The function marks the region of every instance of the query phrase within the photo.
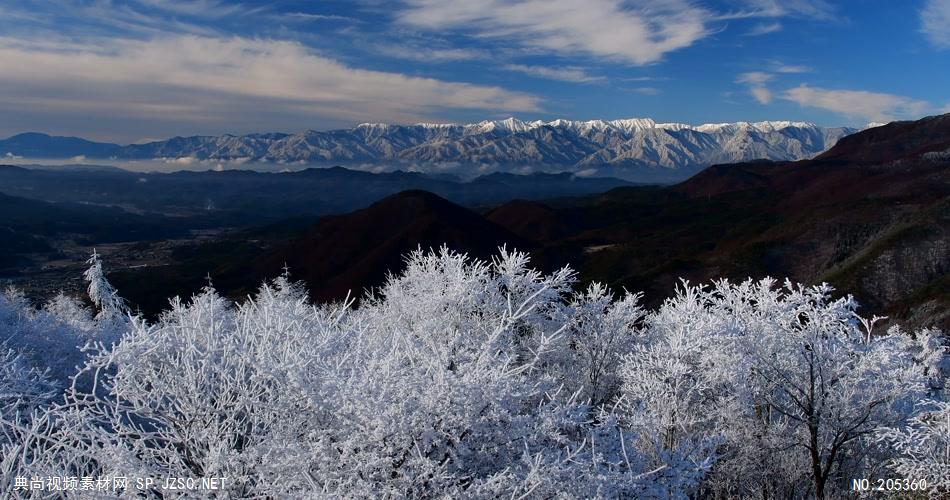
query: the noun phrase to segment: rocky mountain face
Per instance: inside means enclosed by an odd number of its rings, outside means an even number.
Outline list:
[[[612,176],[637,181],[665,182],[684,179],[708,165],[758,159],[797,160],[813,157],[834,145],[839,139],[857,131],[850,128],[824,128],[808,123],[783,121],[750,123],[744,122],[694,126],[675,123],[657,123],[649,119],[573,121],[563,120],[526,122],[510,118],[469,124],[418,124],[412,125],[362,124],[349,130],[310,131],[294,134],[265,134],[177,137],[162,141],[124,146],[104,145],[98,149],[114,159],[190,158],[201,160],[282,163],[374,164],[426,172],[445,171],[471,176],[496,171],[519,172],[570,172],[585,175]],[[21,151],[7,144],[11,139],[0,141],[0,154],[22,155]],[[87,145],[79,155],[97,151]]]

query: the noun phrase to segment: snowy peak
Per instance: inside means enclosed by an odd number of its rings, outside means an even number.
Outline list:
[[[609,123],[613,126],[626,131],[640,130],[654,128],[656,127],[656,123],[654,120],[647,118],[634,118],[630,119],[626,119],[614,120]]]
[[[757,132],[766,133],[782,130],[787,128],[810,129],[815,129],[820,128],[816,125],[808,122],[780,121],[763,121],[761,122],[745,122],[725,123],[705,124],[694,127],[694,130],[710,133],[725,132],[733,132],[743,130],[753,130]]]
[[[533,126],[515,118],[511,117],[503,120],[496,120],[492,121],[486,120],[466,127],[473,131],[484,133],[495,131],[512,132],[522,132],[531,128],[535,128]]]
[[[471,177],[496,171],[524,173],[537,172],[571,172],[579,175],[610,176],[636,181],[673,181],[682,179],[709,165],[763,159],[782,161],[810,158],[827,150],[841,138],[858,130],[847,128],[823,128],[811,123],[788,121],[717,123],[694,125],[679,123],[659,123],[649,118],[574,120],[563,119],[526,121],[510,117],[467,124],[423,123],[409,125],[378,123],[362,123],[350,129],[323,131],[312,130],[294,134],[263,134],[180,137],[151,143],[123,146],[107,145],[97,157],[95,148],[85,147],[78,153],[93,157],[125,159],[186,158],[201,160],[307,164],[368,165],[375,168],[438,172]],[[0,142],[0,154],[33,155],[23,140],[15,138]]]
[[[508,133],[519,133],[546,127],[583,132],[610,130],[627,133],[651,130],[669,130],[673,131],[690,130],[706,133],[732,133],[749,130],[761,133],[770,133],[790,128],[816,130],[822,128],[812,123],[791,121],[735,122],[729,123],[712,123],[697,125],[681,123],[659,123],[649,118],[633,118],[609,120],[579,120],[557,119],[546,121],[538,120],[526,122],[513,117],[500,120],[487,120],[469,124],[439,123],[419,123],[411,125],[398,125],[379,123],[361,123],[354,129],[385,130],[396,128],[414,128],[443,130],[457,128],[465,130],[467,134]],[[869,123],[868,127],[881,125]]]

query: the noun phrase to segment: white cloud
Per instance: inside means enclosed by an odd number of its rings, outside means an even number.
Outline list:
[[[592,168],[586,169],[578,171],[572,174],[574,177],[585,178],[589,178],[597,176],[599,172],[597,169]]]
[[[634,77],[620,78],[617,80],[628,82],[636,82],[655,81],[666,80],[669,78],[664,77],[644,76],[639,77]]]
[[[753,26],[751,30],[745,34],[748,36],[760,36],[768,34],[777,32],[782,30],[782,24],[778,22],[771,23],[760,23]]]
[[[195,157],[190,156],[188,157],[164,158],[163,161],[168,164],[183,165],[191,165],[195,163],[201,161]]]
[[[773,75],[759,71],[755,71],[740,74],[735,82],[748,85],[750,93],[756,101],[762,104],[767,104],[771,102],[773,98],[773,94],[766,86],[767,82],[773,79]]]
[[[750,88],[750,92],[757,102],[761,104],[767,104],[771,102],[773,98],[773,94],[767,87],[763,86],[754,86]]]
[[[525,48],[563,54],[590,55],[637,64],[647,64],[661,59],[665,54],[691,45],[709,34],[706,24],[713,14],[687,0],[666,0],[659,2],[631,4],[621,0],[486,0],[477,2],[468,0],[405,0],[406,9],[396,15],[399,22],[418,28],[433,30],[456,29],[480,37],[510,41]]]
[[[749,72],[740,74],[736,81],[738,83],[744,83],[752,85],[763,85],[774,78],[771,74],[759,71]]]
[[[878,122],[890,121],[896,118],[916,118],[926,113],[930,107],[926,102],[892,94],[871,92],[858,90],[833,90],[807,86],[803,84],[786,91],[781,95],[782,99],[797,103],[802,106],[817,108],[834,112],[846,116]]]
[[[439,113],[447,109],[489,110],[499,112],[539,111],[541,100],[531,95],[489,86],[450,82],[395,73],[357,69],[314,53],[295,42],[240,38],[217,38],[183,35],[143,40],[117,39],[96,50],[84,45],[75,50],[66,43],[61,50],[47,41],[31,47],[28,41],[0,40],[0,112],[7,116],[56,116],[63,124],[83,118],[88,122],[119,117],[141,122],[199,123],[218,130],[239,126],[252,129],[272,127],[284,129],[370,121],[414,122],[439,119]]]
[[[563,68],[543,66],[535,66],[515,64],[503,65],[503,69],[542,78],[577,83],[588,83],[606,80],[604,76],[596,76],[588,74],[583,68],[575,67],[563,67]]]
[[[811,67],[803,65],[788,65],[775,62],[773,66],[772,70],[779,73],[794,74],[805,73],[813,71]]]
[[[276,16],[277,18],[305,21],[343,21],[352,22],[356,20],[350,17],[330,14],[319,14],[300,12],[291,12],[287,13],[283,13]]]
[[[484,59],[489,58],[489,54],[481,50],[465,48],[431,48],[416,46],[383,45],[376,47],[375,51],[384,55],[401,59],[423,62],[432,62],[436,63]]]
[[[920,13],[921,23],[921,30],[927,37],[931,43],[940,48],[950,48],[950,0],[927,0],[923,8]]]

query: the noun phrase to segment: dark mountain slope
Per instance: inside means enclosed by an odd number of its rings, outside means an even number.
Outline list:
[[[818,160],[835,160],[856,163],[864,163],[881,164],[901,159],[915,159],[927,152],[946,151],[950,148],[950,113],[926,118],[916,121],[900,121],[866,130],[858,134],[842,138],[833,148],[817,157]]]
[[[294,277],[316,285],[310,290],[316,300],[341,299],[351,289],[355,296],[363,296],[363,290],[380,285],[387,271],[395,272],[402,267],[403,256],[421,246],[424,250],[445,244],[451,249],[486,258],[494,254],[499,246],[506,244],[528,249],[530,245],[506,230],[486,220],[477,214],[433,194],[422,191],[408,191],[386,198],[365,209],[344,215],[324,218],[291,243],[266,256],[255,266],[262,276],[275,276],[286,262]]]
[[[527,200],[514,200],[489,211],[486,215],[487,219],[530,241],[551,241],[568,235],[573,229],[573,224],[559,212],[541,203]]]
[[[784,163],[778,163],[767,161],[759,161],[747,163],[715,165],[710,167],[681,183],[671,187],[671,191],[684,194],[690,197],[707,197],[732,192],[766,187],[770,184],[769,174],[777,170]]]
[[[527,250],[534,248],[526,240],[487,220],[478,214],[425,191],[411,190],[390,196],[366,208],[347,214],[320,218],[315,222],[300,218],[239,233],[226,240],[177,249],[173,254],[174,261],[167,266],[127,270],[110,274],[110,278],[123,295],[147,314],[155,314],[167,307],[167,297],[176,295],[189,296],[206,284],[209,275],[217,289],[238,300],[253,292],[264,279],[271,279],[281,274],[285,265],[289,267],[293,279],[306,281],[313,299],[320,301],[343,300],[351,291],[353,298],[363,298],[365,290],[382,284],[387,273],[402,269],[404,255],[419,248],[429,249],[447,245],[450,249],[489,259],[502,244]]]

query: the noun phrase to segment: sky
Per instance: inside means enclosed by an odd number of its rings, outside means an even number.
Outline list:
[[[242,2],[219,0],[1,0],[0,5],[0,138],[29,130],[130,144],[181,135],[321,130],[350,127],[360,123],[470,122],[514,116],[525,120],[651,118],[661,122],[699,123],[771,120],[807,121],[829,126],[855,126],[950,112],[950,0],[520,0],[349,0]]]

